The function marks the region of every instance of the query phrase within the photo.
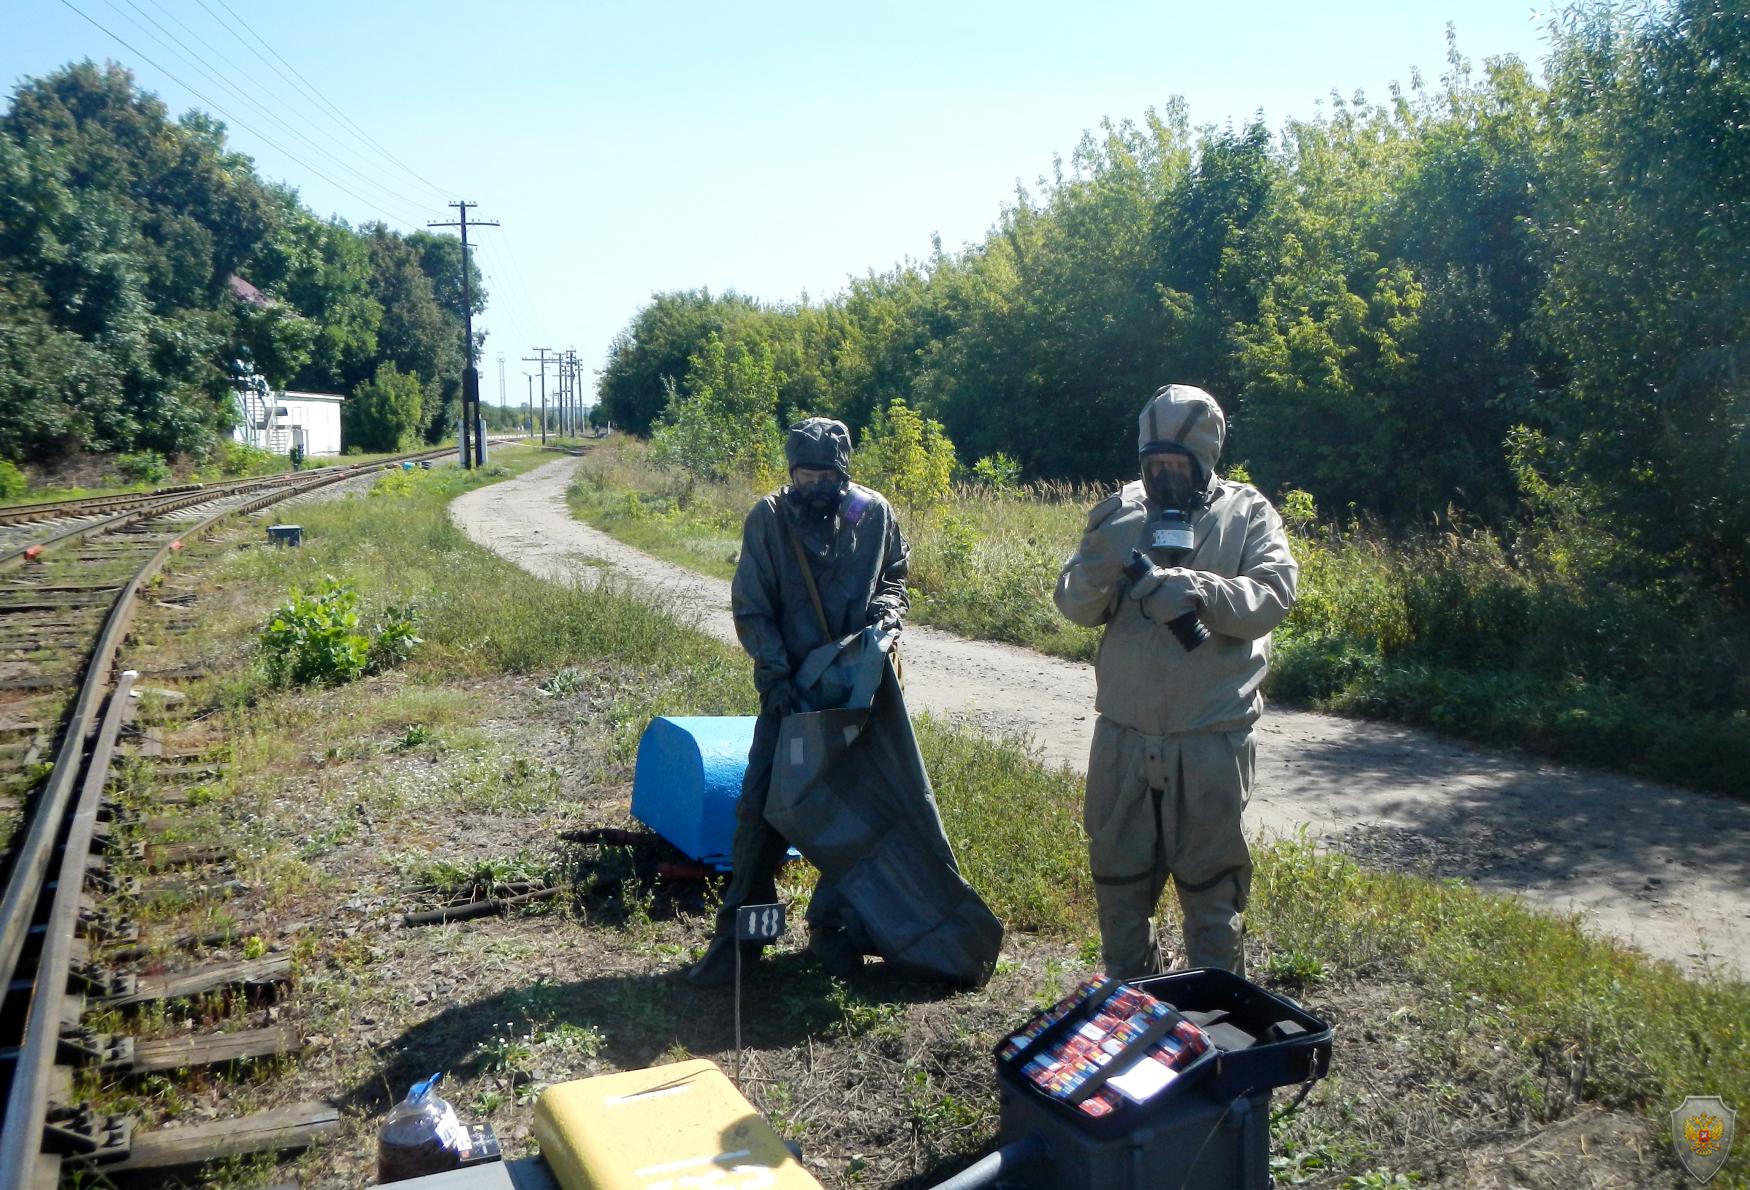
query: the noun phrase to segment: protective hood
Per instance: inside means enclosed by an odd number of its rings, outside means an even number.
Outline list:
[[[1215,399],[1201,388],[1172,383],[1158,390],[1141,412],[1139,419],[1138,454],[1176,447],[1187,450],[1198,463],[1205,485],[1214,476],[1225,438],[1225,418]]]
[[[785,439],[786,467],[833,468],[847,480],[850,474],[851,440],[848,428],[841,422],[826,418],[812,417],[790,426]]]

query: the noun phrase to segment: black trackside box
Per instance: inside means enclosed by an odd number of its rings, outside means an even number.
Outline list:
[[[1157,1038],[1142,1037],[1136,1047],[1108,1047],[1109,1065],[1066,1093],[1062,1079],[1045,1086],[1034,1062],[1042,1055],[1064,1055],[1067,1038],[1094,1022],[1113,993],[1116,981],[1088,981],[1065,1001],[1005,1038],[996,1049],[1003,1146],[1033,1136],[1045,1154],[1003,1184],[1040,1190],[1264,1190],[1268,1187],[1270,1091],[1323,1077],[1329,1067],[1331,1028],[1292,1001],[1219,969],[1200,969],[1134,981],[1128,987],[1170,1007],[1175,1030],[1181,1020],[1201,1031],[1209,1049],[1181,1061],[1175,1075],[1139,1101],[1105,1089],[1126,1084],[1123,1072],[1149,1068],[1131,1050],[1151,1048]],[[1095,1116],[1082,1109],[1088,1081],[1099,1085],[1106,1108]]]
[[[1204,1079],[1203,1093],[1220,1099],[1281,1087],[1295,1086],[1327,1075],[1332,1045],[1332,1028],[1291,999],[1268,991],[1223,969],[1204,968],[1139,980],[1133,985],[1176,1008],[1209,1031],[1217,1050],[1213,1071]]]

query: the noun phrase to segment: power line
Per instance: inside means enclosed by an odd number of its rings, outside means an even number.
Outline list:
[[[503,245],[505,255],[509,259],[517,286],[532,313],[538,306],[524,280],[517,257],[507,240]]]
[[[443,195],[454,192],[452,188],[441,187],[425,178],[403,162],[366,132],[330,101],[240,16],[223,0],[215,0],[225,11],[302,83],[306,94],[330,110],[366,143],[381,153],[390,161],[429,188],[436,194]],[[265,58],[208,7],[205,0],[197,0],[201,7],[227,28],[247,48],[285,80],[293,81]]]
[[[508,284],[499,287],[499,294],[503,299],[502,310],[509,319],[519,341],[528,341],[531,337],[528,333],[526,327],[516,312],[516,304],[512,297],[510,288]],[[487,279],[496,281],[502,275],[497,269],[489,270],[482,266],[481,272]],[[480,246],[490,254],[490,250],[483,244]]]
[[[416,207],[432,205],[430,198],[416,198],[403,194],[368,171],[370,167],[381,161],[381,154],[372,155],[346,144],[333,141],[334,149],[348,154],[349,160],[342,160],[340,156],[293,129],[277,116],[269,113],[270,117],[352,173],[369,181],[376,188]],[[206,51],[210,61],[216,64],[231,60],[232,56],[225,54],[168,8],[159,0],[145,0],[165,18]],[[300,103],[288,102],[282,95],[268,90],[265,77],[244,72],[247,86],[268,95],[288,115],[295,117],[318,136],[331,141],[331,135],[320,128],[299,110]],[[125,0],[170,39],[176,37],[133,0]],[[261,105],[245,95],[245,101],[262,110]],[[365,164],[365,169],[358,166],[361,159]],[[229,85],[221,78],[221,85]],[[435,192],[441,199],[442,192]],[[108,0],[113,8],[114,0]],[[328,115],[318,109],[320,115]],[[229,88],[236,94],[236,88]]]
[[[61,0],[62,4],[145,62],[162,73],[212,109],[346,194],[393,221],[401,223],[414,223],[418,222],[390,212],[372,200],[360,195],[228,111],[114,32],[67,0]]]
[[[402,194],[353,166],[307,136],[233,84],[184,52],[168,29],[131,0],[124,0],[159,32],[148,29],[137,19],[122,11],[113,0],[105,0],[111,9],[163,45],[184,62],[330,161],[361,183],[381,192],[395,202],[407,204],[415,208],[424,205],[421,200]]]
[[[498,285],[497,292],[503,303],[503,309],[512,321],[520,340],[526,342],[538,337],[543,338],[551,337],[546,335],[532,336],[527,329],[531,326],[542,327],[545,321],[538,316],[533,305],[519,297],[510,269],[503,266],[506,253],[504,244],[489,242],[481,245],[482,249],[494,262],[491,273]],[[518,315],[519,306],[526,320]],[[503,236],[493,239],[503,241]]]

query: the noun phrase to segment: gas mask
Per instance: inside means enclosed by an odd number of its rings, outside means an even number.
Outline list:
[[[1206,480],[1196,459],[1181,448],[1151,450],[1142,456],[1144,481],[1148,496],[1159,508],[1189,511],[1201,505],[1205,494]],[[1163,455],[1177,456],[1191,463],[1187,474],[1170,465],[1161,467],[1151,477],[1148,466],[1150,458]]]
[[[843,480],[835,479],[800,485],[793,484],[786,488],[785,497],[804,517],[817,520],[824,520],[830,517],[837,509],[843,494],[845,485]]]
[[[1156,565],[1174,567],[1183,565],[1195,550],[1196,538],[1192,517],[1193,510],[1204,502],[1201,466],[1186,451],[1173,449],[1151,451],[1143,455],[1143,474],[1149,497],[1159,508],[1147,525],[1145,552],[1134,549],[1124,570],[1125,577],[1133,584],[1142,580]],[[1211,636],[1194,611],[1188,611],[1166,624],[1186,652],[1194,651]],[[1150,475],[1150,458],[1177,454],[1191,465],[1182,469],[1169,464],[1161,466]]]

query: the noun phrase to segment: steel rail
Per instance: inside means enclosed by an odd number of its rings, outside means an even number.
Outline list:
[[[117,531],[135,523],[189,507],[264,487],[280,491],[289,487],[294,493],[399,464],[403,458],[415,460],[450,454],[447,448],[357,466],[328,468],[315,472],[289,473],[284,477],[223,482],[229,486],[213,484],[167,489],[138,496],[140,503],[105,519],[71,527],[57,534],[0,554],[0,574],[14,569],[46,552],[79,542],[88,537]],[[102,504],[113,498],[97,498],[96,502]]]
[[[106,496],[80,497],[0,506],[0,525],[10,525],[71,516],[88,515],[152,501],[161,497],[202,489],[210,484],[172,485],[145,492],[114,493]],[[235,481],[217,481],[222,483]]]
[[[166,486],[143,492],[125,492],[5,505],[0,505],[0,525],[20,524],[40,520],[93,514],[148,503],[161,498],[202,491],[218,495],[229,494],[252,487],[294,483],[310,475],[319,473],[323,468],[305,472],[282,472],[263,475]],[[418,458],[454,453],[452,448],[441,449],[364,464],[339,464],[340,469],[355,471],[408,457]]]
[[[84,747],[109,684],[109,675],[136,609],[139,589],[159,571],[183,538],[198,537],[222,522],[320,488],[400,465],[400,458],[315,475],[312,482],[280,487],[255,499],[222,510],[166,540],[117,593],[93,648],[55,760],[0,900],[0,989],[11,986],[35,918],[56,844],[68,822],[69,803],[83,768]],[[0,1188],[31,1186],[39,1170],[47,1105],[49,1074],[57,1054],[62,1000],[66,993],[73,924],[84,889],[83,874],[89,848],[73,850],[70,839],[64,858],[26,1016],[26,1041],[17,1056],[0,1133]],[[96,815],[106,777],[86,773],[74,821]],[[94,753],[94,768],[107,769],[106,720]],[[191,502],[218,498],[209,492]]]
[[[0,1134],[0,1185],[23,1187],[59,1169],[57,1156],[41,1152],[51,1078],[60,1043],[61,1015],[57,1008],[65,992],[85,874],[113,749],[137,672],[125,670],[113,688],[83,781],[78,805],[63,844],[53,905],[44,927],[44,941],[24,1033],[2,1119],[35,1122],[30,1128],[7,1128]]]

